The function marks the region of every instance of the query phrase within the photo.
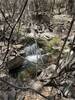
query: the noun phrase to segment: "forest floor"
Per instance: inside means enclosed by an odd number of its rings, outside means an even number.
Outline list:
[[[0,73],[0,78],[5,79],[3,80],[10,82],[8,83],[12,83],[9,85],[0,81],[0,100],[8,100],[9,97],[9,100],[51,100],[75,100],[74,91],[75,93],[75,84],[71,84],[75,82],[74,77],[75,79],[75,71],[71,72],[64,73],[64,72],[65,71],[61,72],[60,76],[56,78],[51,81],[52,77],[55,77],[57,73],[55,72],[57,59],[58,57],[66,36],[68,32],[72,18],[71,16],[63,14],[59,15],[54,15],[52,21],[51,20],[52,26],[52,30],[54,31],[50,32],[47,28],[44,32],[36,34],[36,37],[35,37],[33,28],[31,32],[32,33],[25,33],[24,26],[21,26],[21,31],[20,29],[21,34],[20,34],[18,42],[14,42],[16,41],[14,39],[18,37],[16,36],[14,34],[11,42],[13,43],[10,43],[9,52],[7,56],[6,63],[5,67],[8,68],[8,76],[4,70],[3,68]],[[74,24],[64,50],[63,51],[62,56],[61,54],[60,64],[63,65],[69,60],[71,60],[68,58],[67,57],[68,54],[70,58],[71,58],[72,54],[69,54],[71,49],[69,45],[73,40],[75,33],[75,22]],[[7,47],[7,42],[5,37],[4,41],[2,38],[0,41],[0,66],[2,63],[2,61],[6,53]],[[28,85],[30,89],[31,88],[34,90],[28,89],[24,90],[26,91],[21,91],[18,87],[27,87]],[[73,62],[73,64],[71,61],[71,65],[73,65],[73,68],[75,68],[75,58]],[[12,86],[11,84],[18,86],[16,89],[15,89],[10,86]],[[59,73],[61,69],[63,69],[64,68],[62,67],[58,69],[58,71]],[[39,94],[41,94],[48,98],[45,98]],[[36,43],[38,44],[38,49],[36,44]],[[39,92],[36,92],[37,90]],[[3,64],[2,67],[4,66]],[[68,66],[70,66],[69,64]],[[36,91],[34,91],[35,89]]]

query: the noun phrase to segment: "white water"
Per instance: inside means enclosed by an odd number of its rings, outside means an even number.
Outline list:
[[[29,55],[31,56],[27,56],[25,59],[33,63],[37,63],[39,59],[40,61],[41,59],[41,55]]]

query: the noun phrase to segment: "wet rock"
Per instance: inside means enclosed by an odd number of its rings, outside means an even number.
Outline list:
[[[15,58],[7,62],[7,67],[9,70],[14,69],[19,67],[23,64],[24,60],[25,59],[21,56],[16,56]]]
[[[24,48],[23,50],[20,50],[19,53],[21,56],[25,57],[26,55]]]
[[[28,78],[35,77],[36,75],[36,71],[38,75],[38,70],[42,70],[40,69],[44,68],[44,64],[48,63],[49,54],[45,54],[47,55],[38,55],[39,58],[37,60],[37,55],[31,55],[26,57],[22,67],[21,68],[21,69],[18,75],[18,78],[22,80],[26,80]],[[43,62],[44,62],[44,63],[43,64]],[[37,66],[37,67],[36,68],[36,66]]]

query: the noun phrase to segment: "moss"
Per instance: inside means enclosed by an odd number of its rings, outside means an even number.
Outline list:
[[[26,45],[27,44],[31,44],[30,45],[34,43],[35,42],[34,38],[30,37],[26,37],[25,40]]]
[[[50,40],[48,44],[50,45],[48,46],[54,46],[54,45],[58,46],[60,42],[61,41],[59,37],[55,36],[57,37],[53,37],[52,40]]]
[[[38,38],[37,37],[37,42],[39,47],[42,48],[44,48],[47,44],[47,43],[46,39]],[[31,37],[26,37],[24,41],[27,45],[31,45],[31,44],[35,43],[35,39]]]
[[[57,37],[53,37],[50,41],[47,41],[47,46],[45,48],[46,51],[52,53],[52,54],[55,53],[55,54],[60,50],[54,49],[53,48],[54,46],[58,46],[56,47],[60,46],[61,41],[59,37],[55,36]]]
[[[36,72],[36,67],[34,66],[30,66],[32,67],[28,66],[26,69],[18,73],[18,79],[22,81],[27,80],[25,79],[32,78],[33,77],[34,79]]]
[[[53,49],[53,46],[58,46],[56,47],[61,46],[62,46],[61,43],[61,39],[57,36],[55,37],[54,37],[50,40],[49,41],[43,38],[38,38],[37,40],[38,46],[44,50],[46,52],[54,53],[58,51],[58,50]],[[33,45],[31,44],[35,43],[35,39],[31,37],[26,37],[23,41],[24,44],[27,45]]]
[[[18,79],[22,81],[26,80],[26,78],[28,78],[30,76],[28,72],[27,71],[23,71],[18,74]]]

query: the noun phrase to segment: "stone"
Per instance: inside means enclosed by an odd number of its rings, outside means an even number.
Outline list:
[[[57,35],[51,32],[45,32],[47,33],[42,33],[40,36],[40,38],[44,38],[48,40],[48,39],[52,39],[53,37],[57,36]]]
[[[26,56],[24,48],[23,50],[21,50],[20,49],[19,54],[24,57]]]
[[[23,57],[18,55],[19,56],[17,56],[13,59],[7,62],[7,67],[9,70],[14,69],[19,67],[23,64],[24,60],[24,58]]]
[[[43,87],[43,83],[39,81],[32,81],[30,84],[31,88],[35,90],[40,91]]]
[[[43,79],[43,80],[47,79],[46,80],[52,77],[54,70],[55,72],[56,66],[57,65],[53,64],[49,66],[41,72],[41,73],[38,77],[39,80]]]
[[[1,78],[8,76],[4,73],[0,73],[0,78]]]
[[[18,45],[13,45],[13,48],[18,49],[20,49],[24,46],[21,44],[16,44]]]

